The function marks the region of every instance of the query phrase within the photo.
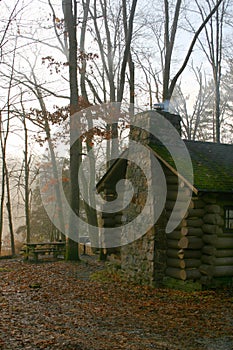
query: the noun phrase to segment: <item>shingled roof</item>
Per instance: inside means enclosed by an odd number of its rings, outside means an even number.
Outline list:
[[[183,140],[189,152],[193,164],[194,182],[194,187],[199,191],[218,192],[233,193],[233,145],[227,144],[221,144],[208,142],[192,141]],[[164,146],[154,144],[150,145],[153,150],[173,168],[175,169],[175,164],[170,154]],[[179,175],[185,176],[185,166],[184,169],[184,173]]]
[[[194,182],[192,188],[193,188],[200,192],[210,192],[233,193],[233,145],[227,144],[222,144],[207,142],[183,140],[191,157],[193,168]],[[103,191],[106,182],[110,182],[114,187],[119,179],[125,177],[127,162],[127,154],[128,150],[126,150],[113,164],[97,185],[97,191]],[[176,167],[173,159],[166,147],[161,144],[150,144],[150,147],[164,164],[170,166],[168,167],[176,173]],[[181,175],[185,179],[189,179],[185,163]]]

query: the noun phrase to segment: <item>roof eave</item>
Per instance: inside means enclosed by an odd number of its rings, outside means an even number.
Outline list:
[[[177,172],[178,171],[174,168],[162,157],[153,149],[148,146],[146,146],[149,150],[153,152],[156,157],[173,173],[190,188],[192,192],[194,192],[197,196],[198,192],[198,189],[185,178],[184,176]]]

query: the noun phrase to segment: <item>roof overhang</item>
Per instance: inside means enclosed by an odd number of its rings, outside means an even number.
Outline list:
[[[188,181],[185,177],[178,173],[176,169],[173,167],[162,157],[153,149],[148,146],[146,146],[156,157],[158,159],[174,174],[183,182],[190,188],[192,192],[193,192],[197,195],[199,191],[198,190],[195,186]]]

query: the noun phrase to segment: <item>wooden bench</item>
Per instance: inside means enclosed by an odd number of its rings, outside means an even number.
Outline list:
[[[46,256],[47,255],[51,255],[55,258],[56,258],[60,255],[64,256],[65,255],[66,243],[64,242],[44,242],[42,243],[26,243],[22,249],[21,248],[21,252],[24,256],[24,259],[27,260],[31,257],[37,262],[40,255]]]

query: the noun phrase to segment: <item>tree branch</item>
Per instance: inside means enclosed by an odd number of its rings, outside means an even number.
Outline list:
[[[178,79],[186,67],[193,50],[195,44],[201,32],[208,22],[213,15],[215,13],[219,6],[223,1],[224,0],[219,0],[215,6],[198,29],[195,34],[192,41],[187,54],[183,63],[181,67],[177,73],[172,80],[169,88],[168,95],[168,99],[170,99],[174,90],[176,84]]]

